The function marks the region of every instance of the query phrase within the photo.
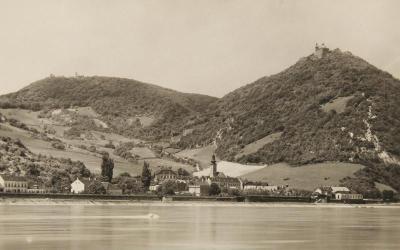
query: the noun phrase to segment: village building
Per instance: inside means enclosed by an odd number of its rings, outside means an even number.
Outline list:
[[[225,189],[223,188],[230,189],[241,189],[241,183],[239,179],[238,178],[230,177],[208,177],[206,181],[207,181],[210,186],[213,183],[217,184],[221,189]]]
[[[47,189],[45,187],[41,186],[37,185],[39,184],[35,184],[33,185],[28,187],[27,192],[28,193],[42,194],[47,193]]]
[[[278,186],[270,186],[268,183],[264,182],[251,182],[247,181],[249,182],[243,182],[242,185],[242,189],[245,191],[263,191],[274,192],[278,190]]]
[[[330,186],[326,187],[322,187],[318,188],[314,191],[314,195],[321,196],[332,199],[341,200],[362,200],[363,198],[362,194],[353,193],[346,187],[335,186],[329,187]]]
[[[21,176],[4,175],[0,175],[0,186],[3,190],[3,192],[12,193],[26,193],[28,188],[28,182],[26,178]]]
[[[361,200],[363,199],[363,195],[362,194],[348,193],[336,193],[335,195],[335,199],[338,200]]]
[[[88,190],[87,189],[90,183],[88,180],[81,179],[77,178],[72,184],[71,182],[71,193],[75,194],[79,194],[83,193]]]
[[[346,187],[327,186],[326,186],[322,187],[320,187],[315,190],[314,193],[315,194],[321,196],[325,196],[330,198],[334,198],[335,194],[340,192],[341,193],[350,193],[350,190]]]
[[[199,182],[193,182],[188,185],[188,189],[189,193],[195,196],[204,196],[208,195],[209,187],[209,183],[205,182],[197,181]]]
[[[156,192],[160,189],[158,188],[161,188],[161,185],[152,181],[150,184],[149,189],[149,191]]]
[[[178,179],[178,175],[176,172],[169,168],[163,168],[161,169],[155,173],[154,177],[154,181],[159,183],[160,182],[161,182],[169,180],[174,180]]]

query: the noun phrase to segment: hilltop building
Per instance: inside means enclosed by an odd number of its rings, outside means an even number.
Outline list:
[[[27,190],[27,193],[31,193],[42,194],[46,193],[49,191],[43,186],[38,184],[34,184],[30,186],[29,186]]]
[[[318,43],[316,43],[315,48],[315,50],[314,55],[319,59],[323,58],[329,51],[329,50],[325,45],[323,42],[320,46]]]
[[[4,193],[5,192],[19,193],[23,193],[27,192],[28,186],[28,182],[26,178],[21,176],[4,175],[0,175],[0,188],[2,188]]]

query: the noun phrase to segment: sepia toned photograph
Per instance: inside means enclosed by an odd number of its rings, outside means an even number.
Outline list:
[[[400,246],[400,1],[393,0],[52,0],[0,0],[0,250],[268,250],[354,250],[398,250]]]

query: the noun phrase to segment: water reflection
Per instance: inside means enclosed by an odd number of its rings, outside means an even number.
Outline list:
[[[149,204],[147,205],[0,205],[0,249],[159,249],[324,249],[398,249],[400,244],[398,237],[400,230],[400,208],[336,208],[314,207],[297,207],[221,206],[160,206]],[[146,216],[150,213],[157,214],[160,218]]]

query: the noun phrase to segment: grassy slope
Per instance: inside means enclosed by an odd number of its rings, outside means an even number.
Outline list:
[[[277,132],[279,133],[274,133],[269,135],[254,142],[246,145],[235,157],[235,159],[237,159],[243,156],[255,153],[266,145],[280,138],[282,134],[281,132]]]
[[[272,185],[289,185],[289,187],[307,190],[313,190],[320,186],[340,185],[340,180],[348,176],[354,176],[355,172],[363,168],[363,166],[358,164],[343,163],[337,162],[328,162],[324,163],[313,164],[296,167],[292,167],[287,164],[283,163],[274,164],[263,168],[257,171],[247,174],[241,176],[245,179],[257,181],[266,181]]]
[[[183,158],[187,158],[192,159],[198,162],[200,166],[200,167],[204,168],[209,166],[210,164],[211,158],[215,151],[215,146],[211,145],[208,146],[194,149],[189,149],[181,151],[177,153],[176,152],[176,156]]]
[[[348,96],[344,97],[339,97],[332,100],[325,104],[321,105],[321,109],[328,113],[332,111],[334,111],[337,113],[343,113],[346,109],[347,103],[355,96]]]
[[[61,131],[54,136],[59,139],[67,145],[71,145],[65,151],[56,149],[52,147],[50,142],[34,138],[26,131],[6,124],[2,124],[2,129],[0,129],[0,136],[5,136],[21,140],[29,150],[36,154],[41,154],[55,157],[68,158],[75,161],[82,161],[91,172],[96,173],[100,173],[101,155],[97,153],[93,153],[79,148],[80,144],[88,147],[92,145],[96,147],[98,151],[108,151],[113,158],[115,163],[115,169],[114,173],[117,174],[124,172],[128,172],[133,175],[137,175],[141,173],[143,164],[143,159],[136,163],[132,163],[120,157],[113,154],[113,150],[103,147],[110,140],[115,144],[131,141],[139,142],[141,140],[133,140],[117,134],[92,131],[94,135],[93,140],[64,139],[61,132],[69,127],[61,126],[54,126],[54,121],[47,119],[38,119],[39,112],[32,112],[28,110],[14,109],[1,109],[0,112],[8,118],[13,118],[41,131],[44,124],[58,128],[62,127]],[[181,167],[191,171],[193,170],[191,166],[166,159],[157,158],[148,160],[153,171],[159,166],[171,166],[174,170]],[[147,148],[140,149],[134,152],[145,159],[151,154]],[[99,135],[103,135],[105,139],[101,139]]]
[[[254,165],[246,165],[238,163],[222,161],[219,161],[217,165],[217,171],[223,173],[227,176],[234,177],[238,177],[255,172],[256,172],[260,169],[264,168],[266,166]],[[201,171],[197,172],[194,173],[194,175],[199,177],[204,176],[208,176],[210,173],[211,168],[206,168]]]

